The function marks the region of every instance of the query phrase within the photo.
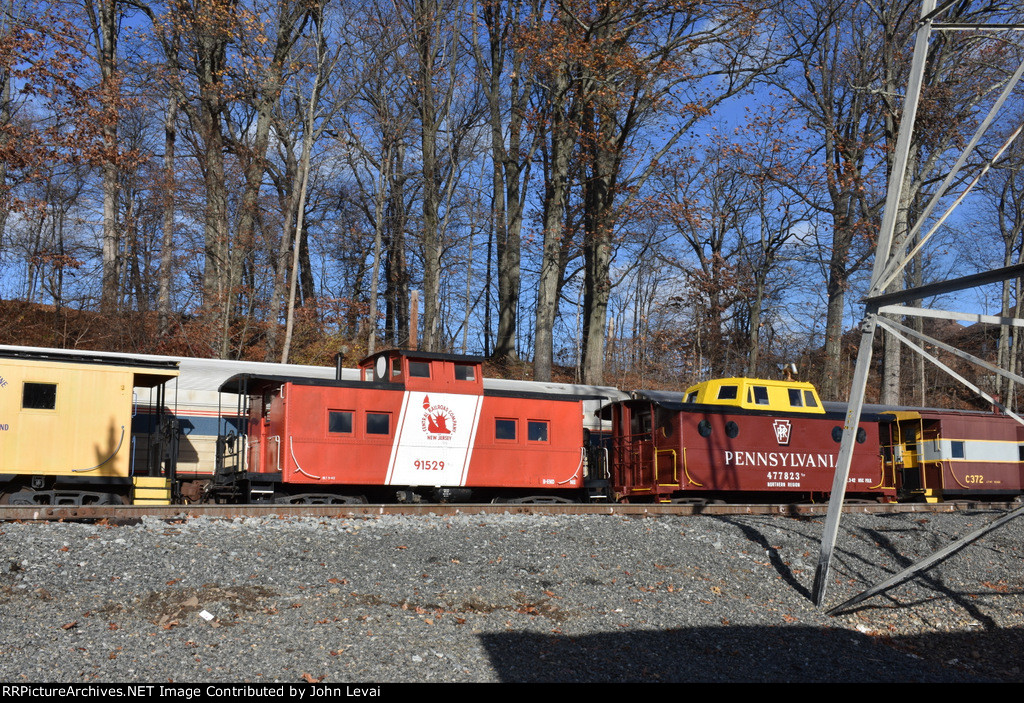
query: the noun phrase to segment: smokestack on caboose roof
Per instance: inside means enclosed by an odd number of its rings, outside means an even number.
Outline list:
[[[334,357],[335,367],[336,380],[340,381],[342,380],[344,363],[348,350],[347,346],[342,345]]]

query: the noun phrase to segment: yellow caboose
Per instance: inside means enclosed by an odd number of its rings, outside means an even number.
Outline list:
[[[140,404],[162,409],[164,384],[178,376],[177,362],[112,355],[93,355],[81,352],[0,350],[0,501],[14,505],[70,505],[169,502],[173,477],[173,451],[170,461],[137,457],[131,422]],[[158,452],[163,443],[151,437],[142,451]],[[148,467],[145,475],[135,475],[135,466]],[[154,432],[162,423],[158,421],[144,430]]]

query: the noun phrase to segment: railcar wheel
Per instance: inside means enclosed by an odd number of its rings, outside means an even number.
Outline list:
[[[57,490],[38,491],[22,486],[21,490],[3,495],[0,504],[16,506],[99,506],[128,504],[127,497],[116,493],[81,491]]]
[[[560,496],[540,495],[536,496],[526,496],[517,498],[501,499],[496,499],[496,503],[521,504],[574,504],[576,501]]]
[[[6,490],[0,492],[0,505],[23,505],[26,503],[20,502],[25,498],[20,494],[32,494],[35,490],[29,482],[22,479],[15,478],[5,484]]]
[[[359,505],[366,504],[367,500],[365,496],[354,496],[334,494],[318,494],[309,493],[305,494],[298,494],[283,496],[276,498],[274,502],[280,504],[311,505]]]
[[[24,489],[17,489],[10,492],[6,492],[0,493],[0,505],[17,505],[18,503],[12,501],[14,496],[19,493],[24,492]]]

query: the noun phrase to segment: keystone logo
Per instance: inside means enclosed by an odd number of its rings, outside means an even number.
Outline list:
[[[790,421],[785,419],[776,419],[773,423],[773,427],[776,438],[779,445],[788,445],[790,441],[791,427]]]

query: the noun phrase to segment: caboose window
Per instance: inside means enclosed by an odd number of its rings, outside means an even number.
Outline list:
[[[548,421],[538,421],[530,420],[528,423],[528,441],[533,442],[548,442]]]
[[[645,410],[632,413],[631,420],[631,430],[632,434],[646,434],[651,432],[651,415],[649,410]]]
[[[738,386],[733,385],[720,386],[718,397],[719,400],[734,400],[737,398],[738,390]]]
[[[761,386],[754,386],[753,389],[754,402],[758,405],[768,405],[769,403],[768,391],[767,387]]]
[[[366,433],[376,435],[388,435],[390,432],[390,414],[386,413],[380,413],[366,412]]]
[[[508,419],[496,419],[495,424],[495,439],[500,440],[516,440],[516,420]]]
[[[952,458],[957,459],[965,459],[965,445],[964,441],[951,441],[951,454]]]
[[[474,366],[469,365],[455,364],[455,379],[461,381],[475,381],[475,371]]]
[[[350,411],[329,411],[328,432],[333,433],[351,434],[353,431],[353,413]]]
[[[668,410],[659,406],[655,406],[655,423],[665,437],[671,437],[673,429],[672,424],[674,419],[678,416],[677,412]]]
[[[22,409],[43,409],[52,410],[56,408],[56,384],[25,382],[23,388],[23,396]]]
[[[790,405],[794,407],[802,407],[803,405],[802,397],[800,389],[792,389],[791,387],[788,391]]]
[[[430,378],[430,363],[425,361],[417,361],[409,360],[409,377]]]
[[[817,407],[817,403],[813,392],[809,390],[804,390],[805,405],[808,407]]]

